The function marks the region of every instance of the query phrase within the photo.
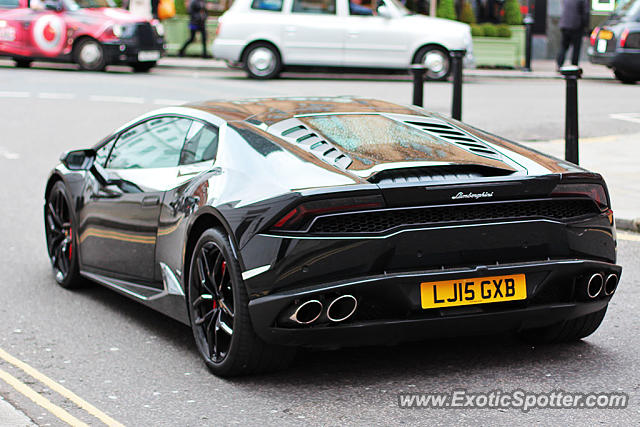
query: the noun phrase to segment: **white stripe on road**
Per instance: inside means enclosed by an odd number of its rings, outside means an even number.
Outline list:
[[[42,93],[38,93],[37,97],[41,99],[73,99],[77,96],[76,95],[71,93],[48,93],[44,92]]]
[[[94,95],[90,96],[90,101],[101,102],[108,102],[123,103],[138,104],[142,104],[145,102],[144,98],[137,97],[115,96],[103,96]]]
[[[640,123],[640,113],[618,113],[614,114],[610,114],[609,117],[614,119],[632,122],[636,123]]]
[[[188,102],[189,101],[183,100],[162,99],[156,99],[152,102],[156,105],[162,105],[177,106],[182,105]]]
[[[0,156],[6,159],[11,160],[16,160],[20,158],[20,154],[12,152],[5,148],[1,146],[0,147]]]
[[[0,98],[28,98],[31,96],[30,92],[14,91],[0,91]]]

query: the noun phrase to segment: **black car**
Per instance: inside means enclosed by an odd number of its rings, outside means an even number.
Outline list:
[[[605,65],[612,69],[617,79],[625,83],[634,83],[640,80],[640,0],[629,0],[621,3],[601,27],[596,27],[591,34],[590,41],[591,45],[588,50],[592,63]]]
[[[601,176],[423,109],[368,99],[336,98],[276,98],[225,102],[215,101],[157,110],[132,121],[91,148],[65,153],[46,183],[44,212],[47,246],[58,284],[69,289],[91,279],[191,326],[200,353],[213,373],[225,376],[276,369],[289,363],[297,346],[333,347],[396,342],[442,336],[513,331],[532,343],[576,340],[593,333],[602,321],[622,271],[616,263],[616,234],[607,188]]]

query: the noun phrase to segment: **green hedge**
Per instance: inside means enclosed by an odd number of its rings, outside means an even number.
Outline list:
[[[485,23],[480,25],[471,25],[471,32],[473,37],[494,37],[511,38],[512,32],[509,26],[504,24],[496,25],[489,23]]]

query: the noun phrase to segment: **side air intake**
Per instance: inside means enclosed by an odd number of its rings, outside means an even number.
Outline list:
[[[404,123],[414,126],[423,131],[443,139],[477,155],[498,159],[500,158],[500,154],[484,143],[470,134],[459,129],[443,121],[430,120],[428,121],[417,121],[409,120]]]
[[[301,148],[322,160],[343,170],[349,167],[352,162],[351,158],[340,150],[334,145],[322,138],[314,132],[307,128],[305,124],[296,118],[291,118],[277,123],[267,128],[267,132]]]

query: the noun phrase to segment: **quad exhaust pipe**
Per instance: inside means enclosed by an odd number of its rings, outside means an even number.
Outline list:
[[[612,295],[615,291],[617,287],[619,279],[617,275],[618,274],[609,274],[606,279],[604,283],[604,292],[606,296]]]
[[[594,273],[589,279],[587,283],[586,291],[589,298],[594,299],[600,294],[604,286],[605,281],[603,275],[600,273]]]
[[[358,304],[357,299],[352,295],[346,294],[334,298],[324,311],[324,305],[320,299],[314,299],[308,300],[299,305],[295,305],[288,309],[280,319],[282,321],[286,323],[294,322],[299,325],[308,325],[320,320],[325,322],[328,320],[335,323],[341,322],[351,317],[356,311]]]

